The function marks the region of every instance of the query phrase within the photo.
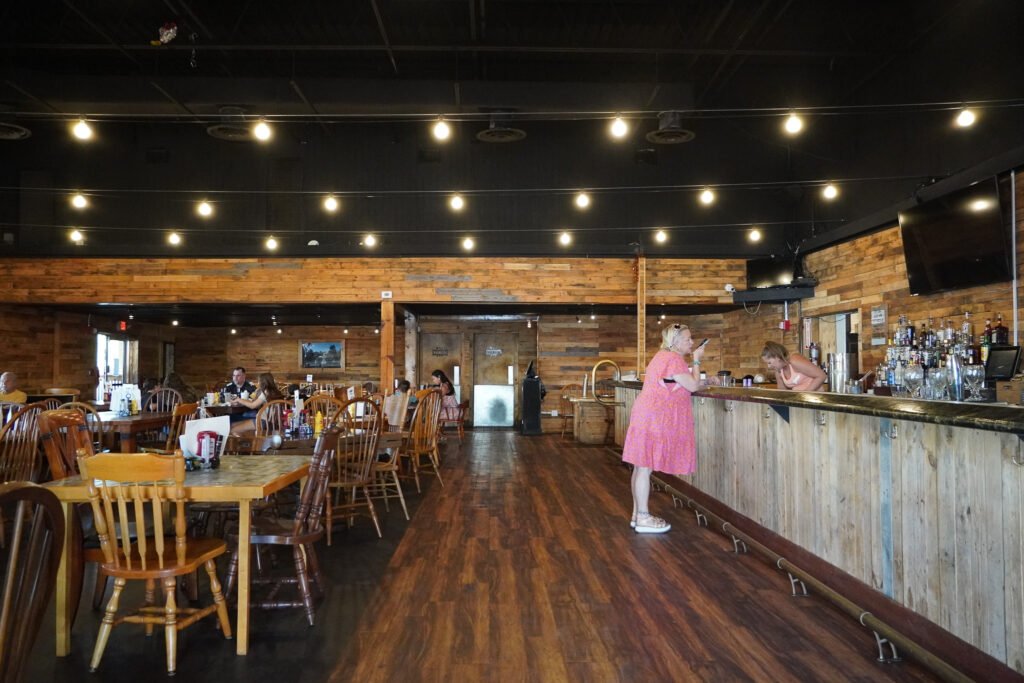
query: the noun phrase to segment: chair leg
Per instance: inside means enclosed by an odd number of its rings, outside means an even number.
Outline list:
[[[221,586],[216,573],[216,563],[212,560],[208,560],[205,564],[205,568],[209,578],[211,592],[215,603],[217,607],[217,614],[220,627],[226,639],[232,639],[232,633],[227,610],[226,602],[221,590]]]
[[[439,468],[440,462],[440,456],[436,445],[429,455],[432,464],[436,475],[442,487],[444,486],[442,478],[440,474]]]
[[[229,562],[227,575],[225,581],[224,594],[227,599],[229,599],[236,580],[238,570],[239,558],[239,552],[237,546],[233,551]]]
[[[364,496],[367,502],[371,517],[376,529],[379,538],[382,538],[382,534],[378,519],[372,499],[369,493],[368,487],[364,485],[363,490]],[[353,497],[353,502],[356,500]],[[353,494],[355,497],[355,490]]]
[[[401,486],[397,471],[392,471],[391,473],[395,484],[398,495],[405,517],[407,521],[410,519]]]
[[[312,584],[316,587],[317,594],[322,597],[325,593],[323,588],[324,584],[324,580],[314,543],[304,545],[305,549],[306,559],[310,574]]]
[[[120,595],[126,583],[125,578],[117,578],[114,582],[114,586],[111,597],[107,604],[94,649],[93,655],[90,664],[90,672],[95,672],[98,667],[101,660],[111,632],[118,608]]]
[[[332,544],[332,508],[331,493],[330,489],[325,497],[324,517],[324,521],[326,529],[326,543],[329,548]]]
[[[155,594],[156,584],[155,579],[146,579],[145,584],[144,604],[146,607],[155,605]],[[155,626],[151,623],[145,623],[145,633],[146,637],[151,637]]]
[[[303,549],[299,544],[293,547],[293,554],[298,585],[305,609],[308,622],[311,627],[315,624],[315,619],[313,605],[313,601],[310,589],[305,560],[303,556]]]
[[[165,637],[167,669],[169,675],[173,675],[176,670],[177,621],[176,590],[176,581],[174,577],[170,577],[163,580],[164,589],[166,593],[165,614]]]

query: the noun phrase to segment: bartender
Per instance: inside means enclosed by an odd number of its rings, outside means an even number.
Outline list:
[[[784,346],[772,341],[766,341],[761,356],[768,368],[775,372],[778,389],[798,391],[817,391],[824,384],[826,377],[825,372],[809,360],[799,354],[790,354]]]

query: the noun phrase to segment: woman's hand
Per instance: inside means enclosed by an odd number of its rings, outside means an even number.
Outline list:
[[[699,363],[701,362],[705,352],[706,347],[702,346],[693,351],[692,356],[694,362]]]

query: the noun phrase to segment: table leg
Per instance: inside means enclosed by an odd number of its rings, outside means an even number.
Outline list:
[[[237,622],[236,655],[246,655],[248,650],[250,582],[251,527],[250,500],[240,500],[239,505],[239,527],[238,548],[239,556],[237,592]]]
[[[61,657],[69,655],[71,648],[71,633],[72,617],[75,606],[70,604],[70,597],[74,592],[71,585],[71,566],[74,537],[73,533],[67,532],[64,536],[61,558],[57,574],[55,602],[56,606],[55,626],[56,630],[56,656]],[[65,519],[65,528],[71,530],[71,524],[78,523],[73,514],[73,503],[63,501],[62,506]]]
[[[119,432],[120,447],[121,453],[136,453],[136,441],[134,432],[129,431]]]

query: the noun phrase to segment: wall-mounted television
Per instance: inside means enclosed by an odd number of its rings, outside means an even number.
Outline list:
[[[772,256],[772,257],[748,260],[746,266],[747,275],[746,286],[748,290],[755,289],[788,285],[794,280],[796,267],[795,258],[791,256]]]
[[[1001,212],[1000,186],[994,177],[918,205],[899,214],[909,287],[912,294],[926,294],[1012,280],[1009,227]]]

